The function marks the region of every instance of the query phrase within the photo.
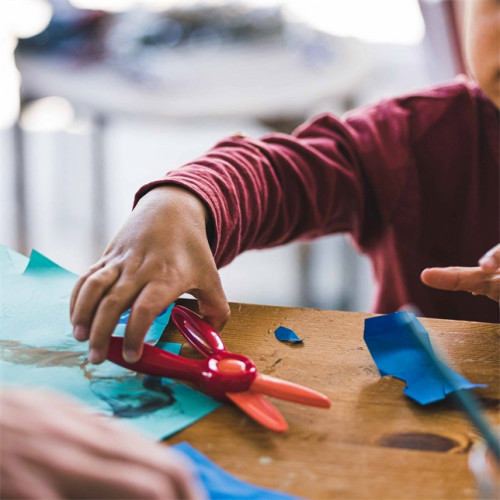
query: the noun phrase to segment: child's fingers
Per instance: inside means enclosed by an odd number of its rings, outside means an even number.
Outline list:
[[[489,272],[494,272],[500,268],[500,243],[487,252],[479,261],[479,264],[484,271]]]
[[[74,286],[72,292],[70,302],[70,317],[72,317],[76,302],[81,288],[87,279],[89,277],[102,267],[104,267],[105,263],[101,261],[91,266],[87,272],[79,277]]]
[[[429,286],[440,289],[454,291],[467,291],[472,292],[479,286],[480,280],[477,272],[480,268],[452,267],[448,267],[446,268],[433,268],[425,269],[421,275],[422,281]]]
[[[228,303],[220,281],[219,275],[217,273],[213,280],[212,280],[202,288],[189,292],[198,300],[199,310],[200,313],[206,321],[212,325],[217,331],[221,332],[230,316],[230,308]]]
[[[119,267],[115,266],[104,267],[93,273],[79,279],[72,295],[73,303],[73,307],[71,313],[71,321],[74,327],[74,335],[77,340],[83,341],[88,339],[89,333],[93,318],[95,312],[101,299],[119,278],[121,272]]]
[[[86,274],[79,277],[74,286],[72,292],[70,300],[70,320],[73,325],[74,325],[73,320],[74,311],[78,296],[82,286],[90,275],[90,273],[86,273]]]
[[[466,291],[475,294],[485,295],[493,299],[498,301],[500,296],[500,281],[495,279],[491,273],[485,273],[480,267],[449,267],[447,268],[432,268],[424,270],[421,275],[421,279],[426,285],[443,290],[458,291]]]
[[[168,282],[159,280],[148,283],[141,291],[135,301],[130,313],[126,329],[124,340],[124,358],[129,362],[134,362],[138,360],[142,354],[142,347],[145,335],[156,317],[169,305],[177,299],[185,290],[179,287],[179,282],[174,282],[171,286]]]
[[[91,323],[89,341],[89,360],[93,363],[99,363],[105,360],[109,347],[110,338],[123,312],[130,308],[135,299],[145,285],[147,281],[144,277],[137,276],[135,280],[122,274],[119,280],[101,297]]]

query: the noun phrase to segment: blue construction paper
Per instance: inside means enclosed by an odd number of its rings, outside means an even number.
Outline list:
[[[172,303],[159,315],[155,319],[148,331],[144,339],[144,342],[155,344],[162,335],[164,330],[167,325],[170,318],[170,315],[175,303]],[[126,327],[130,312],[130,309],[122,314],[113,334],[115,336],[123,337],[125,333]]]
[[[299,497],[293,496],[288,494],[265,488],[258,487],[234,477],[215,464],[200,452],[186,442],[182,442],[172,446],[173,448],[187,456],[195,466],[195,471],[198,475],[200,481],[205,488],[210,498],[220,500],[260,500],[264,499],[269,500],[299,500]]]
[[[444,399],[449,393],[459,389],[469,389],[486,386],[483,384],[475,384],[470,382],[440,361],[441,365],[448,373],[454,382],[453,387],[448,383],[430,361],[427,354],[415,338],[410,326],[411,322],[429,348],[433,352],[428,333],[412,312],[402,311],[386,315],[369,318],[365,319],[364,339],[371,354],[382,376],[390,375],[406,382],[406,388],[402,390],[406,395],[420,404],[424,405]]]
[[[301,343],[304,341],[298,337],[294,331],[290,329],[283,326],[279,326],[275,331],[275,336],[278,340],[286,342],[297,343]]]
[[[99,413],[118,416],[129,421],[157,439],[170,435],[189,425],[219,406],[214,400],[176,381],[138,374],[107,361],[99,365],[91,365],[87,359],[87,346],[75,340],[72,335],[72,326],[69,320],[69,299],[77,276],[58,265],[38,252],[33,251],[29,260],[4,246],[0,246],[0,272],[1,290],[0,313],[0,380],[2,384],[48,387],[76,396]],[[156,343],[161,336],[170,316],[172,304],[155,320],[146,337],[150,343]],[[125,312],[114,333],[119,335],[123,333],[128,316]],[[179,353],[180,345],[162,344],[161,347]]]

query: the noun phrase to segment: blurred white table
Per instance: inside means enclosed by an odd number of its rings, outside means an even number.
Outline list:
[[[371,61],[365,45],[357,40],[333,37],[321,34],[317,38],[304,43],[257,43],[238,45],[183,47],[160,52],[137,65],[144,68],[144,74],[120,64],[112,59],[85,63],[53,56],[18,54],[16,60],[22,79],[21,100],[26,101],[51,96],[67,98],[77,110],[90,114],[93,118],[92,151],[92,193],[93,247],[100,252],[106,243],[106,185],[105,144],[106,126],[112,118],[193,120],[210,118],[223,119],[239,118],[257,120],[270,124],[279,123],[298,123],[317,112],[327,110],[343,112],[365,83],[371,69]],[[27,226],[25,214],[23,133],[19,126],[16,136],[17,145],[18,235],[24,234]],[[300,249],[303,302],[307,305],[311,284],[308,275],[309,247],[305,243]],[[25,241],[19,241],[18,250],[26,253]]]
[[[147,76],[138,81],[125,77],[126,67],[110,60],[84,64],[60,58],[23,55],[17,56],[17,62],[22,78],[22,94],[32,98],[56,95],[70,100],[75,106],[89,108],[99,113],[184,119],[245,117],[267,120],[303,117],[327,103],[342,102],[360,88],[370,68],[370,61],[364,44],[353,39],[324,36],[319,41],[301,45],[268,43],[241,45],[185,47],[162,51],[157,55],[148,57],[144,69]]]

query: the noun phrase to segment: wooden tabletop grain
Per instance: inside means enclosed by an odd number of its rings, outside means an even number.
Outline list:
[[[477,487],[467,464],[468,453],[479,435],[451,399],[422,408],[403,394],[404,382],[390,377],[381,378],[363,339],[364,321],[368,314],[311,309],[239,304],[231,304],[232,317],[221,335],[228,349],[249,356],[262,372],[310,387],[326,394],[333,401],[330,410],[312,408],[279,400],[272,400],[289,424],[289,430],[284,434],[273,433],[260,426],[231,404],[225,404],[198,422],[168,439],[166,444],[187,441],[228,472],[254,484],[313,499],[348,498],[393,499],[413,498],[424,499],[438,498],[447,499],[477,498]],[[475,323],[421,318],[434,346],[438,346],[457,371],[472,382],[485,383],[488,387],[474,390],[492,424],[499,425],[500,373],[499,324]],[[303,344],[291,345],[277,341],[273,331],[280,325],[293,329],[304,340]],[[181,337],[170,328],[168,338],[180,341]],[[195,302],[185,301],[184,305],[195,308]],[[186,344],[181,352],[188,353],[192,349]]]

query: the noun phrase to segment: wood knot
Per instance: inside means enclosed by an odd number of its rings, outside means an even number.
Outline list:
[[[488,397],[481,397],[480,400],[481,403],[484,409],[499,409],[500,407],[500,401],[498,398]]]
[[[470,440],[466,439],[467,443],[462,443],[449,437],[431,433],[408,432],[406,433],[399,433],[383,436],[378,442],[378,444],[385,447],[406,449],[441,452],[449,452],[453,450],[455,452],[466,452],[471,446]]]

